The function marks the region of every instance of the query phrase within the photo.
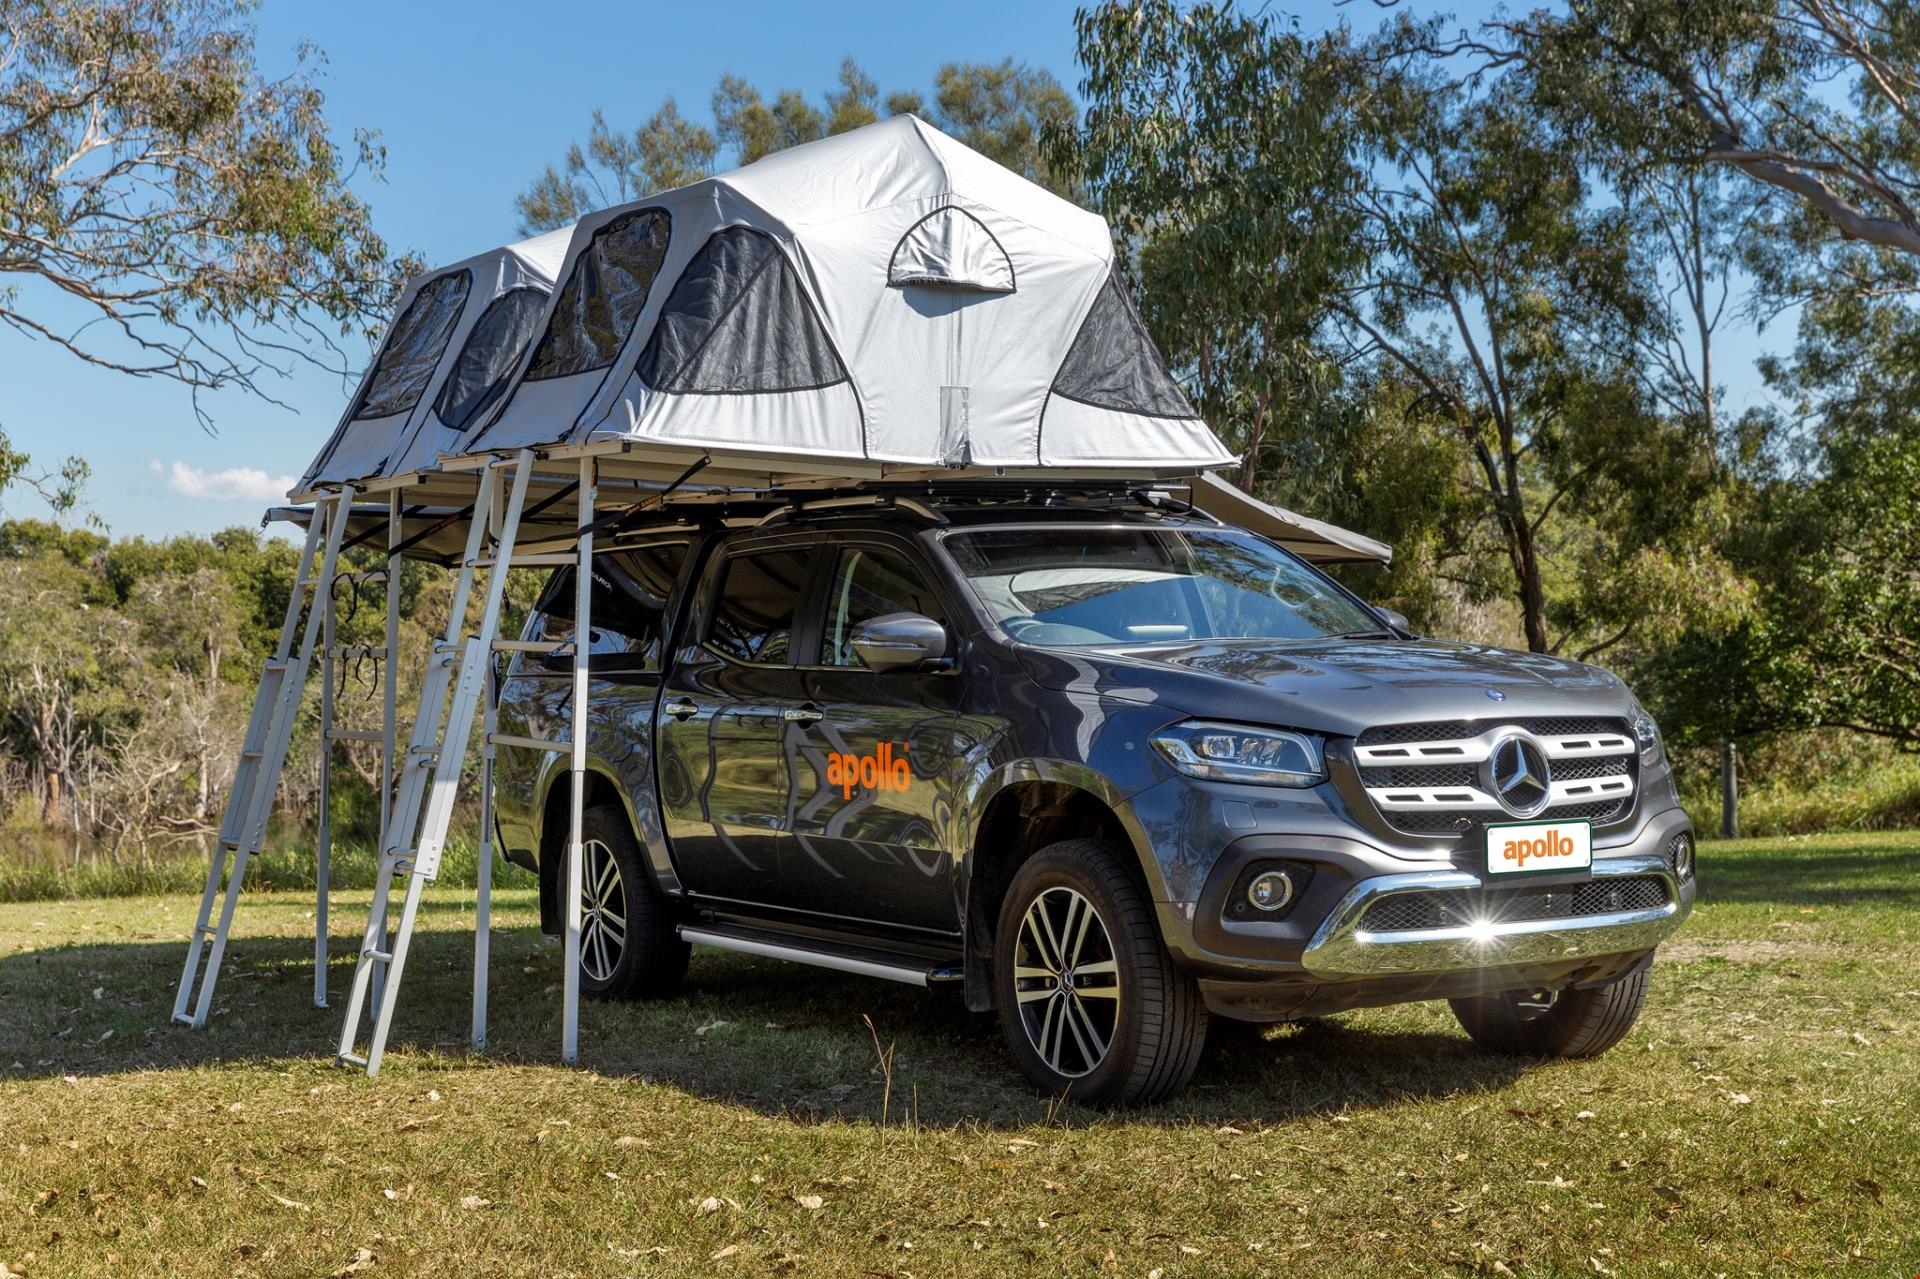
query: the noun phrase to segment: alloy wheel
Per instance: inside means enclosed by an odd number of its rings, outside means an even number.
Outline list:
[[[1021,1018],[1028,1040],[1050,1069],[1066,1079],[1086,1076],[1098,1067],[1112,1047],[1120,1012],[1120,977],[1112,939],[1096,908],[1087,897],[1069,886],[1049,887],[1035,897],[1022,918],[1014,953],[1014,985]]]
[[[587,841],[583,848],[581,963],[586,974],[596,982],[609,982],[618,968],[625,949],[627,926],[626,896],[617,861],[612,850],[606,843],[596,839]]]

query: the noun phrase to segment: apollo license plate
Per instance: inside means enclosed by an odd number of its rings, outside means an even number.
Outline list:
[[[1588,820],[1515,823],[1489,825],[1486,829],[1486,867],[1489,878],[1590,869],[1592,864],[1592,825]]]

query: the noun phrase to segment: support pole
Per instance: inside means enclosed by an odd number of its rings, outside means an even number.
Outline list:
[[[484,1052],[487,1045],[487,1010],[490,954],[491,896],[494,827],[493,798],[496,755],[495,735],[497,728],[496,660],[490,651],[485,658],[487,664],[483,688],[481,801],[475,903],[475,940],[471,1040],[474,1052]],[[504,573],[509,570],[502,565],[491,571]]]
[[[594,460],[584,457],[579,461],[578,538],[572,695],[571,782],[570,824],[565,871],[565,932],[563,994],[563,1060],[570,1065],[578,1063],[578,1018],[582,927],[583,813],[587,779],[588,689],[592,629],[591,606],[593,571],[592,547],[595,494]]]
[[[1737,809],[1738,795],[1738,771],[1737,748],[1732,738],[1725,738],[1721,744],[1721,791],[1722,813],[1721,831],[1723,838],[1738,838],[1739,830]]]
[[[322,678],[319,742],[320,754],[318,810],[316,842],[316,890],[313,1001],[316,1008],[327,1009],[328,913],[330,890],[332,738],[336,694],[334,651],[336,643],[336,612],[332,580],[319,585],[325,599],[316,599],[314,606],[323,610],[320,643]],[[343,509],[335,517],[344,520],[347,515]]]

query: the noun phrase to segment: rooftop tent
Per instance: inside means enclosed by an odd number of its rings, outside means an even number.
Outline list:
[[[392,323],[338,427],[293,492],[300,495],[326,484],[397,474],[429,466],[497,401],[540,319],[571,233],[569,228],[490,251],[414,278],[402,291]]]
[[[1207,468],[1233,461],[1169,376],[1113,269],[1112,239],[1104,222],[907,115],[776,154],[736,171],[584,218],[575,230],[541,337],[502,404],[461,440],[456,453],[615,441],[840,460],[925,467]]]

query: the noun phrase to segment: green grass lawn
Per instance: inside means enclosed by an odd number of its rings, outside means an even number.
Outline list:
[[[559,1067],[558,945],[538,935],[529,891],[503,890],[496,920],[492,1053],[467,1053],[472,895],[436,889],[416,940],[385,1071],[377,1081],[329,1064],[339,1014],[310,1007],[311,898],[265,893],[244,902],[210,1028],[197,1034],[167,1022],[195,902],[179,897],[0,905],[0,1275],[421,1275],[464,1260],[476,1274],[1192,1275],[1241,1274],[1916,1275],[1920,1256],[1920,835],[1906,833],[1707,845],[1701,908],[1660,958],[1647,1013],[1625,1043],[1597,1061],[1527,1064],[1478,1055],[1441,1005],[1418,1005],[1220,1039],[1187,1096],[1158,1110],[1115,1116],[1047,1105],[1024,1090],[990,1019],[913,989],[733,956],[698,953],[686,995],[659,1005],[588,1005],[582,1019],[583,1070]],[[365,893],[340,895],[336,952],[348,952]],[[337,957],[330,984],[341,1005],[351,966]]]

